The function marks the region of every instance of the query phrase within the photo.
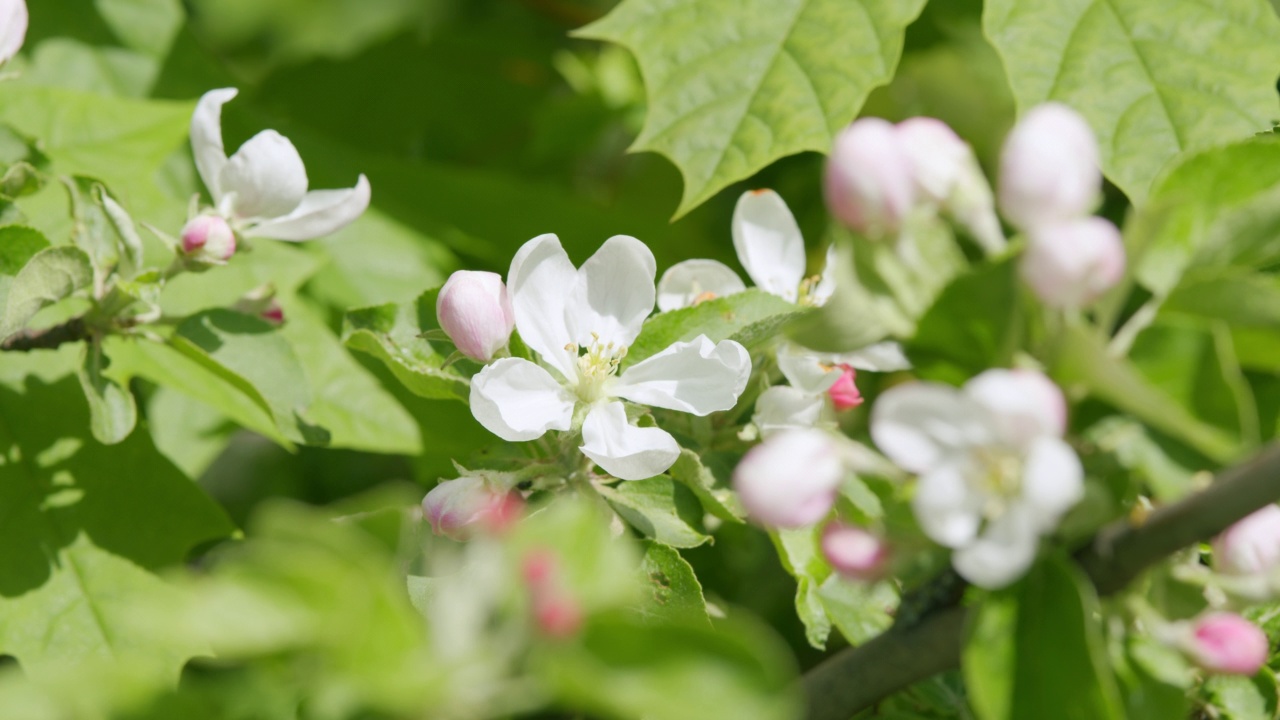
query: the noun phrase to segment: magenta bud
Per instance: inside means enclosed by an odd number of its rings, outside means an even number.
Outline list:
[[[864,399],[855,384],[856,376],[856,370],[848,365],[841,365],[842,374],[828,390],[828,394],[836,410],[843,411],[859,406],[863,403]]]
[[[1214,570],[1231,575],[1254,575],[1270,572],[1280,564],[1280,508],[1271,503],[1235,523],[1212,541]]]
[[[1047,305],[1058,308],[1084,308],[1121,280],[1125,265],[1125,250],[1119,231],[1113,224],[1103,218],[1087,216],[1079,219],[1038,227],[1030,232],[1027,245],[1020,262],[1020,274],[1039,299]]]
[[[1061,103],[1045,103],[1030,110],[1015,126],[1006,140],[1001,154],[998,196],[1001,211],[1010,222],[1025,231],[1044,225],[1078,218],[1089,214],[1097,203],[1102,181],[1097,144],[1090,126],[1076,111]]]
[[[497,273],[465,270],[453,273],[440,291],[437,300],[437,319],[441,327],[454,343],[458,350],[468,357],[481,362],[489,362],[496,352],[507,345],[514,326],[514,316],[508,293],[501,277]]]
[[[865,118],[856,121],[837,135],[825,169],[824,192],[829,211],[842,223],[868,237],[875,239],[896,233],[917,199],[911,164],[894,125],[880,118]]]
[[[841,575],[853,579],[865,581],[873,581],[882,577],[885,573],[890,555],[888,545],[879,537],[863,529],[838,522],[832,522],[825,527],[822,537],[821,546],[824,556],[829,564]]]
[[[204,214],[192,219],[182,229],[181,240],[184,253],[221,262],[228,260],[236,252],[236,241],[234,233],[225,219],[217,215]]]
[[[523,503],[517,495],[493,487],[481,477],[465,476],[456,479],[442,481],[426,495],[422,502],[423,510],[435,534],[458,540],[465,540],[478,530],[486,532],[498,532],[509,526],[518,516]]]
[[[832,436],[820,430],[798,429],[778,432],[747,452],[733,472],[732,482],[747,512],[756,520],[768,527],[797,528],[814,524],[826,516],[834,504],[838,488],[846,473],[840,450]]]
[[[1219,612],[1203,615],[1194,620],[1183,641],[1183,651],[1201,667],[1210,673],[1252,676],[1265,664],[1270,650],[1269,642],[1264,632],[1257,626],[1240,616],[1232,613]]]
[[[285,318],[284,313],[282,308],[274,299],[258,314],[261,318],[274,325],[283,325]]]

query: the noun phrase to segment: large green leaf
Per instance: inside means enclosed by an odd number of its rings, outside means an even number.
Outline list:
[[[2,320],[0,320],[0,338],[6,337],[19,330],[43,307],[68,297],[92,283],[94,273],[88,257],[82,250],[74,247],[50,247],[36,253],[9,284]]]
[[[89,436],[89,419],[74,371],[78,349],[69,346],[58,352],[5,359],[0,387],[0,446],[7,461],[0,465],[0,502],[6,519],[0,526],[0,651],[17,657],[26,672],[36,675],[67,673],[78,664],[99,660],[134,660],[174,678],[183,661],[205,648],[187,636],[143,637],[131,631],[130,614],[140,602],[165,603],[174,591],[154,573],[183,562],[194,545],[230,534],[232,527],[217,506],[153,449],[145,433],[137,433],[115,445],[101,445]]]
[[[702,507],[692,491],[664,475],[641,480],[625,481],[613,487],[601,486],[599,491],[618,514],[640,533],[658,542],[674,547],[691,548],[702,544],[712,539],[702,530]]]
[[[629,348],[622,365],[628,367],[665,349],[674,342],[691,340],[699,335],[705,335],[714,342],[729,339],[737,340],[749,348],[773,339],[784,324],[802,313],[803,309],[763,290],[753,288],[740,293],[704,302],[694,306],[661,313],[647,320],[639,336]]]
[[[827,152],[834,133],[852,120],[873,88],[890,81],[902,51],[905,28],[925,6],[922,0],[626,0],[605,18],[579,31],[579,35],[619,43],[635,53],[647,86],[649,105],[645,126],[632,149],[661,152],[679,167],[686,183],[677,216],[686,213],[730,183],[748,177],[778,158],[807,150]]]
[[[1267,0],[991,0],[984,5],[984,30],[1002,56],[1020,111],[1050,100],[1066,103],[1083,114],[1098,136],[1104,173],[1140,205],[1163,168],[1174,156],[1268,129],[1280,110],[1275,93],[1276,68],[1280,66],[1280,24]]]
[[[426,330],[436,328],[435,307],[436,290],[427,292],[414,301],[401,304],[389,304],[352,310],[347,313],[344,323],[343,340],[349,348],[370,354],[383,362],[400,381],[412,392],[425,398],[467,400],[470,394],[468,379],[443,366],[446,357],[437,352],[432,344],[419,337]]]

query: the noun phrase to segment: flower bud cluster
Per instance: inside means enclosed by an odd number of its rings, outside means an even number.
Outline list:
[[[1080,308],[1090,304],[1121,279],[1125,263],[1124,247],[1118,230],[1110,221],[1090,215],[1097,202],[1102,181],[1098,148],[1091,129],[1077,112],[1060,103],[1046,103],[1030,110],[1012,130],[1003,147],[1000,164],[999,205],[1004,216],[1027,235],[1028,243],[1020,264],[1021,275],[1042,302],[1057,308]]]

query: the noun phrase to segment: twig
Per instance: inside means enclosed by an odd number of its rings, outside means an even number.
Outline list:
[[[1247,462],[1222,472],[1210,488],[1154,512],[1140,526],[1123,519],[1107,526],[1097,533],[1092,542],[1076,555],[1076,560],[1103,596],[1121,590],[1149,566],[1191,544],[1210,539],[1255,510],[1280,500],[1280,444],[1272,444]],[[921,619],[917,625],[896,627],[859,647],[846,649],[809,671],[801,681],[808,701],[808,720],[847,720],[857,712],[914,683],[958,665],[968,610],[954,605]]]
[[[0,343],[0,351],[18,351],[25,352],[38,349],[54,349],[65,343],[87,340],[90,334],[83,318],[76,317],[54,326],[36,330],[28,329],[17,332]]]

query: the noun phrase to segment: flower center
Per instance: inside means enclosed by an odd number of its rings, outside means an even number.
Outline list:
[[[616,373],[621,362],[627,353],[627,348],[611,342],[602,343],[596,334],[592,333],[593,342],[585,348],[573,347],[580,353],[577,359],[578,375],[576,391],[580,399],[586,403],[591,403],[604,397],[610,380]]]
[[[977,488],[986,496],[982,513],[988,520],[992,520],[1004,514],[1012,500],[1020,496],[1022,489],[1023,462],[1021,457],[1017,454],[1001,448],[984,447],[974,451],[974,458],[977,464],[977,469],[972,479]]]
[[[816,306],[819,304],[813,296],[814,291],[821,280],[821,275],[815,275],[803,279],[800,284],[798,290],[797,304],[804,306]]]

